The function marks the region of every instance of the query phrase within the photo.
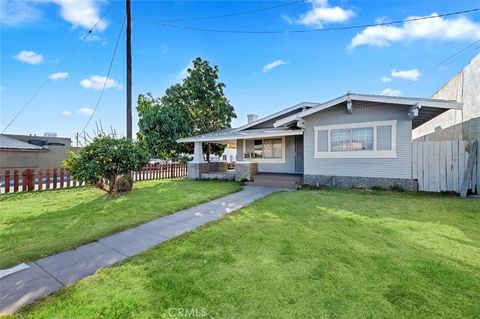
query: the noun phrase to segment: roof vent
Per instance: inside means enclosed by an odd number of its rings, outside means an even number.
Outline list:
[[[248,124],[249,124],[258,120],[258,115],[256,114],[247,114],[247,116]]]

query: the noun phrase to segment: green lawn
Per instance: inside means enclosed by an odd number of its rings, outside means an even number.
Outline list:
[[[240,190],[239,184],[234,182],[206,181],[192,181],[182,180],[145,181],[135,183],[133,192],[113,198],[106,197],[105,193],[93,188],[81,188],[39,192],[0,195],[0,269],[65,250],[97,239],[130,227],[195,205]]]
[[[480,200],[460,199],[453,196],[359,191],[355,190],[306,190],[273,194],[232,215],[156,247],[138,256],[106,269],[24,309],[16,315],[20,318],[167,318],[179,314],[178,309],[193,309],[198,314],[221,318],[480,318]]]

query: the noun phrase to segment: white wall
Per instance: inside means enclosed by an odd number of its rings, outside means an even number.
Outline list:
[[[455,100],[463,104],[463,111],[454,110],[450,110],[440,115],[412,131],[412,135],[413,139],[435,140],[455,140],[462,139],[467,140],[480,139],[480,53],[456,75],[433,95],[432,98],[439,99]]]

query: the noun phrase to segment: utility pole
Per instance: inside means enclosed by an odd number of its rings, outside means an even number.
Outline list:
[[[127,22],[126,33],[126,64],[127,68],[126,73],[126,109],[126,131],[127,139],[132,140],[132,68],[131,45],[131,0],[126,0],[126,18]]]

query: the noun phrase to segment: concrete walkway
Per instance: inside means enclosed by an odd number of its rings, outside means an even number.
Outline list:
[[[256,200],[281,189],[277,188],[252,186],[244,186],[242,191],[157,219],[137,227],[104,238],[68,251],[37,260],[28,264],[30,267],[0,279],[0,313],[12,313],[22,306],[32,302],[55,291],[72,284],[78,280],[93,274],[100,268],[109,266],[119,262],[131,256],[137,255],[153,246],[192,230],[211,221],[215,220]]]

